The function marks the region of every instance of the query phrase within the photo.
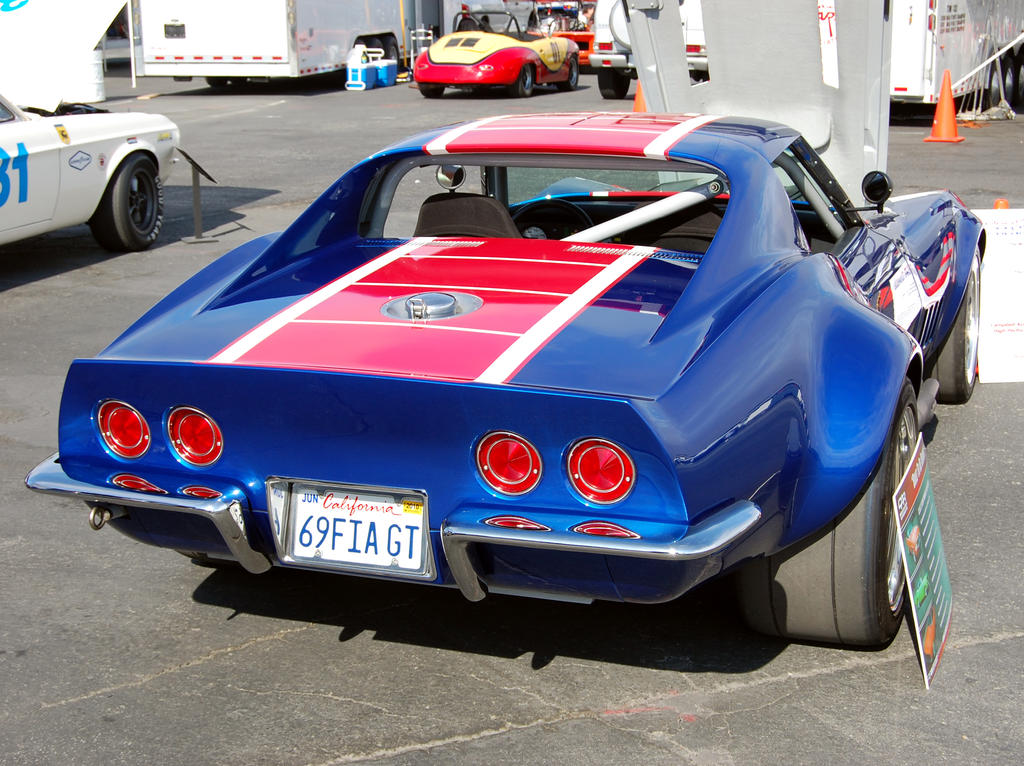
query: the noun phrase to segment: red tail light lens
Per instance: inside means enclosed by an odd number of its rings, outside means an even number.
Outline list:
[[[626,539],[640,539],[640,535],[620,525],[611,522],[595,520],[581,523],[573,527],[572,531],[585,534]]]
[[[110,479],[111,483],[119,487],[131,490],[147,492],[157,494],[167,494],[167,492],[161,488],[145,479],[133,474],[123,473],[117,475]]]
[[[476,452],[476,462],[478,470],[485,483],[497,491],[509,495],[522,495],[534,489],[540,481],[542,469],[541,457],[535,447],[524,438],[511,432],[497,431],[488,434],[479,442]]]
[[[199,410],[189,407],[178,407],[169,414],[167,424],[168,433],[174,450],[185,462],[197,466],[209,466],[219,459],[223,451],[223,439],[221,431],[213,419]]]
[[[202,499],[216,499],[222,496],[221,492],[210,488],[198,485],[190,485],[179,490],[181,494]]]
[[[595,438],[588,438],[577,442],[569,452],[567,460],[568,475],[571,483],[578,493],[586,499],[594,503],[609,504],[618,502],[626,498],[631,491],[636,479],[635,467],[631,458],[623,448],[609,441]]]
[[[486,519],[484,523],[488,525],[498,527],[534,531],[550,531],[550,527],[520,516],[506,515],[502,515]]]
[[[131,459],[139,458],[148,451],[151,441],[151,434],[148,424],[139,412],[126,403],[115,400],[107,400],[101,404],[97,412],[97,423],[101,438],[109,450],[120,457]]]

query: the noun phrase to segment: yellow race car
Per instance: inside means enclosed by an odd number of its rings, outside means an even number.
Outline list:
[[[523,32],[512,15],[504,12],[475,14],[464,11],[457,16],[453,27],[456,31],[439,39],[417,58],[414,69],[414,78],[422,94],[429,99],[441,97],[446,87],[477,89],[492,86],[503,86],[511,97],[529,97],[537,84],[555,84],[558,89],[568,91],[577,88],[579,75],[579,48],[572,40],[560,37],[545,37],[539,33]]]

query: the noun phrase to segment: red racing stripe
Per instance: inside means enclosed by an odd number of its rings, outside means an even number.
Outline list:
[[[456,242],[421,238],[381,255],[293,304],[250,331],[209,360],[214,363],[343,371],[449,380],[505,382],[567,323],[642,260],[651,250],[624,246],[583,246],[560,242],[532,243],[525,249],[521,240]],[[443,320],[414,321],[385,314],[381,308],[389,301],[427,291],[465,292],[480,298],[484,304],[477,310]]]
[[[424,150],[430,154],[481,152],[519,152],[618,155],[665,159],[668,150],[689,133],[718,118],[710,115],[635,115],[628,113],[601,113],[589,115],[568,115],[564,114],[511,116],[491,118],[460,126],[443,134],[425,146]]]

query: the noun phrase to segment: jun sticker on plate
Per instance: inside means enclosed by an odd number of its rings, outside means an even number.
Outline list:
[[[329,569],[362,570],[401,576],[430,576],[432,572],[425,498],[422,494],[408,491],[295,481],[272,480],[268,485],[270,512],[279,554],[284,562]]]

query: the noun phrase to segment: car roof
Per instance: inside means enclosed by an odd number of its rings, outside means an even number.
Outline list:
[[[492,117],[439,129],[403,142],[406,147],[419,142],[427,154],[484,153],[530,153],[642,157],[666,159],[689,157],[710,159],[708,139],[719,151],[724,143],[740,151],[748,149],[771,161],[799,135],[797,131],[781,124],[757,119],[713,115],[609,112],[513,115]]]

